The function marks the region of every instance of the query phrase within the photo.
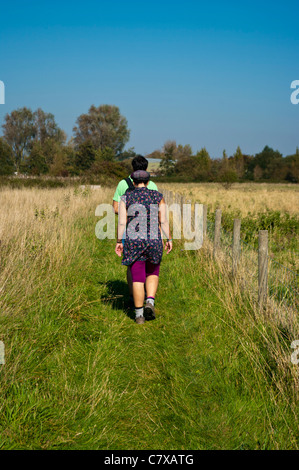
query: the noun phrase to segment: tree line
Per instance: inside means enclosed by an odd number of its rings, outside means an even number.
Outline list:
[[[22,174],[39,176],[46,175],[65,177],[70,176],[78,176],[97,177],[103,180],[108,176],[115,179],[125,177],[131,169],[130,161],[136,155],[134,148],[124,149],[130,138],[127,119],[122,116],[118,107],[111,105],[101,105],[97,107],[92,105],[86,114],[81,114],[77,119],[73,128],[73,135],[68,141],[65,133],[57,124],[53,114],[44,112],[41,108],[34,111],[26,107],[20,108],[6,115],[2,126],[3,135],[0,139],[0,175]],[[239,146],[233,155],[227,156],[225,149],[221,158],[211,158],[205,147],[194,153],[190,145],[179,145],[174,141],[166,141],[162,149],[156,150],[145,157],[159,159],[159,167],[155,174],[162,179],[172,181],[218,181],[228,184],[238,181],[285,181],[299,183],[299,151],[297,147],[295,154],[284,157],[279,151],[266,146],[261,152],[254,155],[243,154]]]
[[[71,176],[113,174],[118,178],[127,173],[127,163],[121,163],[132,156],[133,150],[124,151],[124,147],[129,140],[130,132],[126,118],[121,115],[118,107],[109,105],[102,105],[98,107],[91,106],[88,113],[80,115],[77,119],[73,131],[73,136],[67,141],[66,134],[57,124],[53,114],[45,112],[40,108],[35,111],[25,107],[13,111],[5,116],[2,127],[4,136],[0,138],[0,175],[24,174],[37,176],[46,175],[66,177]]]
[[[194,154],[190,145],[177,145],[175,141],[167,141],[164,145],[162,150],[156,150],[151,155],[152,158],[160,158],[160,164],[158,172],[160,176],[173,181],[216,182],[220,182],[227,184],[240,181],[261,181],[286,182],[299,183],[299,149],[297,148],[295,154],[284,157],[279,151],[266,146],[261,152],[254,155],[243,154],[242,149],[238,146],[234,154],[229,157],[224,149],[221,158],[211,158],[205,146]]]

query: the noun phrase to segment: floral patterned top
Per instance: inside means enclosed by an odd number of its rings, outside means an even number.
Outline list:
[[[149,261],[154,264],[158,264],[162,261],[163,245],[158,221],[159,205],[164,195],[156,190],[151,190],[146,187],[138,187],[132,191],[128,191],[121,199],[126,203],[127,217],[127,221],[122,263],[124,265],[130,265],[137,261]]]

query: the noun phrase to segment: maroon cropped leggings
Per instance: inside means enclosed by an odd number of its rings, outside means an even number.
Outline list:
[[[148,261],[135,261],[130,267],[131,270],[132,282],[138,282],[145,283],[148,276],[153,275],[159,276],[159,274],[160,264],[154,264]]]

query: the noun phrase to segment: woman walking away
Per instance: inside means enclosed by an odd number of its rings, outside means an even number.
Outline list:
[[[160,265],[163,253],[163,246],[161,234],[161,228],[166,238],[165,249],[169,254],[172,249],[172,244],[166,212],[166,205],[163,196],[160,192],[148,189],[148,184],[150,176],[148,172],[139,169],[131,175],[135,189],[127,192],[121,199],[119,206],[118,233],[118,238],[115,251],[118,256],[123,256],[122,264],[130,267],[133,286],[133,295],[135,310],[135,322],[142,325],[146,320],[155,320],[155,312],[154,303],[158,286]],[[145,289],[147,295],[144,307]]]

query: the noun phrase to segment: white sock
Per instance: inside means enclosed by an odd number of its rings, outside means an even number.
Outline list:
[[[146,299],[146,302],[149,303],[154,306],[155,300],[154,298],[150,297]]]
[[[143,316],[144,312],[144,307],[140,307],[142,308],[135,308],[135,317],[137,318]]]

